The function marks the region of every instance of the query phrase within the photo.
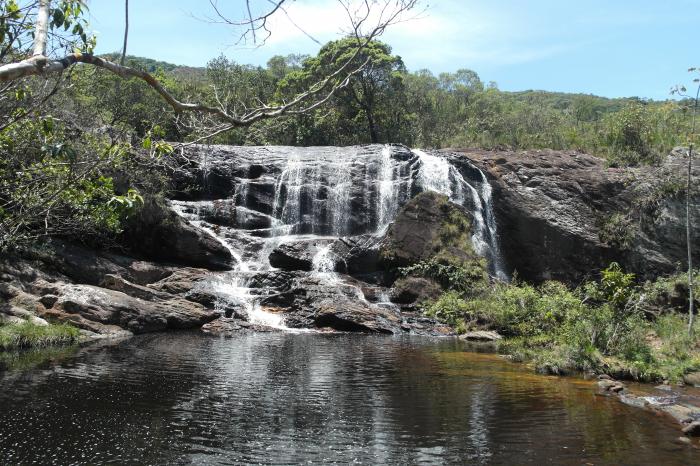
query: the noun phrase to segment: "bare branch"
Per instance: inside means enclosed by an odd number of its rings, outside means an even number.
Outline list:
[[[175,97],[153,76],[146,72],[123,65],[128,27],[125,32],[125,42],[121,65],[90,54],[72,53],[60,59],[51,60],[44,55],[35,55],[23,61],[0,66],[0,82],[8,82],[30,76],[46,76],[60,73],[78,63],[87,64],[107,70],[122,78],[136,78],[142,80],[149,86],[177,113],[189,112],[205,117],[212,117],[222,123],[211,136],[238,126],[246,126],[260,120],[287,115],[301,114],[316,109],[330,100],[338,90],[347,86],[351,78],[363,71],[369,63],[369,58],[358,65],[357,60],[364,48],[373,40],[384,32],[388,26],[400,20],[401,15],[415,6],[418,0],[385,0],[377,21],[366,33],[362,28],[368,23],[373,5],[378,5],[378,0],[363,0],[359,9],[353,9],[349,0],[338,0],[347,12],[357,44],[353,54],[342,63],[337,69],[290,100],[276,105],[268,105],[261,103],[258,107],[250,109],[243,104],[241,114],[234,109],[232,113],[227,111],[215,90],[216,107],[197,103],[182,102]],[[268,18],[276,11],[280,11],[285,0],[272,1],[274,7],[271,12],[258,18],[248,19],[248,24],[251,28],[264,27]],[[229,24],[237,24],[226,19],[219,11],[215,0],[209,0],[221,19]],[[40,5],[47,11],[51,0],[40,0]],[[35,45],[35,51],[43,50],[39,40]],[[127,15],[128,22],[128,1],[126,1]],[[256,26],[255,21],[261,21]]]
[[[120,63],[120,65],[124,65],[126,55],[127,51],[128,33],[129,29],[129,1],[125,0],[125,23],[124,36],[122,53]]]

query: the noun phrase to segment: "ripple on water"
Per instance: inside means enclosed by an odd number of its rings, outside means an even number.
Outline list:
[[[119,463],[160,464],[211,464],[329,462],[413,464],[418,463],[533,464],[692,464],[698,454],[689,447],[675,444],[677,425],[608,398],[596,397],[589,381],[538,376],[493,355],[464,352],[461,343],[451,339],[399,338],[351,335],[289,334],[249,334],[233,339],[215,339],[193,334],[154,335],[135,338],[111,347],[81,353],[78,357],[45,369],[0,375],[0,456],[6,464],[96,464]]]

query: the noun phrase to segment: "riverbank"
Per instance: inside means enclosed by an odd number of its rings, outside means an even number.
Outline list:
[[[55,324],[49,323],[39,318],[33,317],[34,320],[25,320],[17,317],[16,320],[0,322],[0,351],[8,351],[21,349],[50,347],[70,345],[78,342],[80,335],[80,330],[69,324],[63,323]]]

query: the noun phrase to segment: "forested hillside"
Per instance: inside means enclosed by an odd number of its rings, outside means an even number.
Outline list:
[[[484,83],[477,73],[465,68],[452,73],[434,74],[428,70],[408,71],[409,66],[385,44],[375,42],[358,61],[370,57],[373,65],[327,105],[309,114],[262,122],[216,136],[212,142],[243,145],[345,145],[375,142],[389,142],[429,148],[460,147],[526,149],[576,149],[607,158],[610,164],[622,166],[656,162],[674,147],[683,143],[690,128],[688,102],[674,100],[654,101],[633,97],[611,99],[592,95],[530,90],[515,92],[500,91],[494,82]],[[183,98],[216,100],[211,91],[215,86],[227,105],[242,106],[288,98],[311,80],[320,76],[330,60],[340,61],[351,45],[341,42],[327,44],[316,57],[299,55],[275,56],[263,67],[239,64],[223,56],[209,62],[206,68],[185,67],[141,57],[127,57],[130,65],[146,71],[159,73],[170,90]],[[140,83],[134,82],[133,86],[144,91],[129,94],[131,101],[122,105],[136,105],[140,110],[126,117],[108,101],[100,100],[105,118],[115,118],[143,134],[147,129],[143,122],[159,121],[168,128],[167,137],[174,141],[186,141],[197,136],[183,125],[174,127],[166,105]],[[104,100],[104,88],[80,88],[78,93]],[[119,78],[98,71],[99,79],[110,89]]]

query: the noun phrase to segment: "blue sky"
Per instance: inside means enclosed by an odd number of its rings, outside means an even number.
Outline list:
[[[700,65],[697,30],[700,23],[700,0],[480,0],[424,0],[425,12],[393,27],[382,37],[404,61],[410,70],[426,68],[436,73],[464,68],[474,69],[485,81],[496,81],[500,89],[512,91],[531,89],[591,93],[610,97],[631,96],[659,99],[667,98],[671,85],[688,82],[687,67]],[[287,15],[281,13],[273,20],[271,37],[263,47],[235,45],[237,34],[231,27],[203,21],[204,17],[214,14],[208,0],[131,0],[129,53],[184,65],[201,66],[222,53],[240,63],[263,64],[273,55],[295,53],[315,54],[320,46],[300,32],[301,28],[322,43],[340,37],[347,21],[335,0],[288,0]],[[119,0],[89,0],[91,24],[98,37],[98,53],[120,51],[123,31],[123,2]],[[218,4],[232,19],[242,19],[245,2],[241,0],[219,0]],[[256,8],[268,5],[267,0],[251,0]]]

